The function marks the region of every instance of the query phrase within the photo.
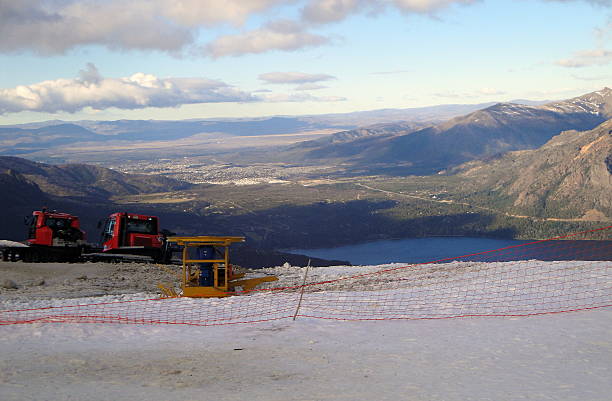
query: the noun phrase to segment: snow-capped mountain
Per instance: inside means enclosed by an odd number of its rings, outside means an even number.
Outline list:
[[[544,109],[564,113],[588,113],[602,116],[606,118],[612,118],[612,89],[606,87],[601,90],[564,101],[549,103],[540,107]]]
[[[301,158],[308,160],[324,157],[343,158],[354,165],[357,170],[369,169],[374,172],[385,172],[409,174],[432,174],[474,159],[484,159],[509,151],[539,148],[553,137],[563,131],[570,130],[586,131],[592,129],[612,117],[612,89],[605,89],[564,101],[554,102],[539,106],[534,106],[511,103],[500,103],[445,122],[418,130],[402,129],[394,130],[388,124],[383,134],[379,135],[365,135],[362,129],[356,139],[334,143],[324,143],[313,147],[313,143],[303,143]],[[292,148],[292,157],[296,157],[298,146]]]

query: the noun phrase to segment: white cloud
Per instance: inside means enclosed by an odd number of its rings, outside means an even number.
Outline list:
[[[216,0],[12,0],[0,0],[0,51],[32,50],[42,54],[60,54],[77,46],[97,44],[116,49],[154,49],[171,52],[177,52],[193,42],[198,28],[226,23],[240,25],[253,13],[260,12],[288,0],[226,0],[221,4]]]
[[[306,21],[316,23],[327,23],[340,21],[348,17],[349,15],[357,13],[368,7],[372,9],[380,6],[384,3],[379,0],[311,0],[302,10],[302,18]]]
[[[123,109],[136,109],[148,107],[174,107],[187,104],[256,101],[253,96],[230,86],[222,82],[203,78],[159,78],[152,74],[138,73],[122,78],[103,78],[93,64],[88,64],[87,69],[80,72],[80,78],[51,80],[29,85],[23,85],[8,89],[0,89],[0,114],[12,112],[31,111],[54,113],[59,112],[76,112],[87,107],[99,110],[113,107]]]
[[[606,65],[612,62],[612,51],[601,49],[592,50],[582,51],[575,53],[573,57],[566,59],[562,59],[555,62],[557,65],[570,68],[578,68],[601,65]]]
[[[334,76],[326,74],[312,74],[300,72],[270,72],[266,73],[260,74],[258,78],[263,81],[270,84],[283,84],[298,85],[293,89],[296,91],[306,91],[324,89],[328,87],[318,83],[320,82],[337,79]]]
[[[271,50],[291,51],[330,43],[329,38],[308,31],[307,24],[329,23],[342,20],[353,14],[368,11],[372,12],[388,6],[407,12],[432,12],[455,3],[470,3],[475,0],[301,0],[204,0],[0,0],[0,52],[32,51],[44,55],[62,54],[75,48],[91,45],[101,45],[114,50],[158,50],[179,55],[193,47],[207,49],[207,53],[215,57],[265,52]],[[273,22],[251,31],[221,36],[206,46],[196,42],[200,30],[222,25],[229,25],[234,28],[242,26],[252,15],[265,13],[278,6],[304,5],[301,11],[302,22]]]
[[[191,26],[208,25],[229,22],[235,25],[241,25],[252,14],[264,11],[274,6],[292,2],[287,0],[223,0],[222,2],[218,0],[153,0],[158,4],[162,14],[181,24]],[[150,4],[151,0],[145,1]]]
[[[431,14],[455,4],[460,4],[469,5],[482,0],[311,0],[302,10],[302,18],[306,21],[314,23],[327,23],[341,21],[353,14],[368,12],[371,14],[375,14],[387,7],[394,8],[406,13],[420,13]]]
[[[311,74],[299,72],[271,72],[267,73],[260,74],[258,78],[269,83],[278,84],[301,84],[312,83],[330,80],[335,79],[335,77],[331,75],[325,74]]]
[[[391,0],[391,3],[404,12],[419,13],[431,13],[455,4],[469,5],[477,2],[481,0]]]
[[[355,14],[376,13],[386,8],[407,13],[434,14],[453,5],[470,5],[482,0],[223,0],[0,0],[0,52],[30,51],[44,55],[63,54],[75,48],[92,45],[100,45],[113,50],[157,50],[177,55],[188,54],[190,50],[207,49],[205,53],[217,57],[255,53],[261,53],[272,50],[292,51],[313,46],[320,46],[330,42],[329,38],[311,31],[318,26],[343,20]],[[236,31],[257,14],[264,17],[281,15],[291,7],[298,8],[299,21],[287,22],[269,22],[257,29],[245,32]],[[207,45],[197,41],[203,30],[219,26],[229,29],[229,34],[220,37]],[[552,1],[584,1],[604,7],[609,7],[612,0],[547,0]]]
[[[302,48],[319,46],[330,42],[329,38],[319,35],[307,32],[304,26],[295,22],[285,20],[271,23],[262,28],[234,35],[227,35],[219,37],[207,45],[205,52],[214,58],[231,55],[236,56],[247,54],[254,54],[263,53],[272,50],[294,51]]]
[[[612,1],[610,0],[547,0],[545,1],[554,2],[574,2],[576,1],[589,3],[597,6],[608,7],[612,6]]]

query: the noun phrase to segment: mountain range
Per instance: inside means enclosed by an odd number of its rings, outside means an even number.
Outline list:
[[[330,127],[326,124],[319,124],[315,122],[309,122],[294,118],[272,117],[272,118],[241,121],[181,121],[129,120],[107,121],[84,121],[75,123],[57,122],[49,122],[49,125],[29,124],[21,126],[8,126],[0,127],[0,155],[26,155],[38,152],[75,144],[81,145],[86,143],[125,144],[152,141],[171,141],[186,138],[203,133],[220,133],[239,136],[272,135],[305,130],[314,130]]]
[[[287,149],[284,154],[276,154],[277,158],[294,160],[311,161],[323,159],[337,159],[350,164],[355,172],[428,175],[440,172],[471,160],[488,158],[507,151],[538,148],[560,132],[567,130],[589,130],[612,117],[612,89],[605,89],[564,101],[532,106],[509,103],[500,103],[432,126],[419,129],[403,124],[390,124],[337,133],[329,137],[297,144]]]
[[[282,116],[255,118],[201,119],[173,121],[151,120],[82,121],[68,122],[59,120],[6,126],[0,126],[0,155],[19,155],[40,160],[55,160],[70,159],[68,151],[61,149],[67,145],[102,144],[116,145],[120,143],[126,145],[154,141],[173,141],[192,137],[199,134],[211,134],[237,136],[248,136],[275,135],[322,130],[348,130],[367,125],[395,122],[409,122],[411,128],[419,128],[490,106],[491,102],[482,104],[446,105],[401,109],[387,109],[346,113],[298,116]],[[53,157],[40,156],[38,152],[53,153]]]

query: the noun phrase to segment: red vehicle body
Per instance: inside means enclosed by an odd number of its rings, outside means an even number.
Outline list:
[[[93,259],[100,258],[100,251],[115,260],[120,253],[123,259],[127,255],[144,256],[149,257],[158,262],[165,262],[170,255],[164,236],[170,233],[165,230],[160,234],[158,217],[123,212],[111,214],[106,220],[102,234],[102,249],[98,248],[94,245],[86,243],[86,233],[80,229],[79,217],[72,215],[44,209],[40,211],[34,211],[31,217],[26,218],[28,233],[27,246],[10,246],[1,248],[2,260],[9,261],[23,260],[27,262],[74,261],[85,258]]]
[[[7,261],[22,260],[26,262],[68,262],[77,261],[88,246],[85,241],[86,237],[85,232],[80,229],[79,217],[73,215],[48,210],[44,208],[40,211],[34,211],[31,216],[26,218],[26,223],[28,227],[28,239],[24,242],[28,245],[2,247],[2,260]]]
[[[161,253],[162,246],[164,245],[164,239],[159,230],[158,218],[154,216],[141,215],[131,213],[122,212],[111,214],[105,222],[102,234],[102,240],[103,252],[116,253],[123,253],[147,255],[155,257]]]
[[[85,232],[80,229],[79,217],[65,213],[51,212],[44,210],[40,211],[34,211],[29,222],[28,237],[27,242],[31,245],[63,247],[77,247],[85,243],[86,237]]]

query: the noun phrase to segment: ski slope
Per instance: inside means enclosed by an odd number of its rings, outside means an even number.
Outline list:
[[[609,400],[612,388],[612,308],[603,306],[592,310],[517,317],[466,317],[458,319],[412,319],[367,321],[340,321],[304,317],[315,314],[330,316],[321,301],[333,302],[334,313],[343,312],[345,318],[369,316],[373,307],[400,295],[402,300],[421,302],[438,293],[438,301],[431,303],[426,312],[448,315],[458,306],[440,302],[439,294],[458,295],[450,300],[473,307],[486,314],[484,307],[491,298],[509,295],[513,305],[558,305],[537,301],[576,292],[583,296],[559,298],[565,303],[603,294],[609,300],[611,262],[555,262],[525,261],[520,264],[456,262],[436,265],[423,270],[398,269],[398,265],[309,268],[308,281],[317,285],[304,287],[302,308],[294,322],[295,300],[302,289],[258,293],[221,299],[178,299],[175,308],[183,318],[196,310],[231,312],[232,319],[240,311],[253,318],[258,312],[250,307],[285,306],[281,319],[252,323],[214,325],[154,324],[78,323],[79,319],[59,319],[43,323],[0,325],[0,400],[136,400],[399,400]],[[88,298],[59,298],[43,300],[0,300],[0,310],[58,307],[93,304],[128,305],[156,294],[141,293]],[[306,268],[284,266],[257,273],[280,275],[279,285],[289,287],[303,280]],[[360,299],[348,309],[339,300]],[[516,296],[519,288],[528,289],[529,297]],[[571,284],[570,278],[578,278],[579,293]],[[146,301],[149,309],[165,301]],[[177,316],[166,316],[167,323],[177,323]],[[394,308],[413,304],[390,302]],[[468,292],[448,291],[444,288],[460,288]],[[493,304],[487,312],[495,312],[499,305]],[[474,298],[487,301],[475,305]],[[423,308],[410,311],[421,313]]]
[[[340,322],[306,318],[253,324],[204,327],[161,325],[74,324],[40,324],[0,327],[0,399],[5,400],[263,400],[446,400],[608,400],[612,389],[612,309],[607,309],[523,318],[473,318],[427,321]]]

